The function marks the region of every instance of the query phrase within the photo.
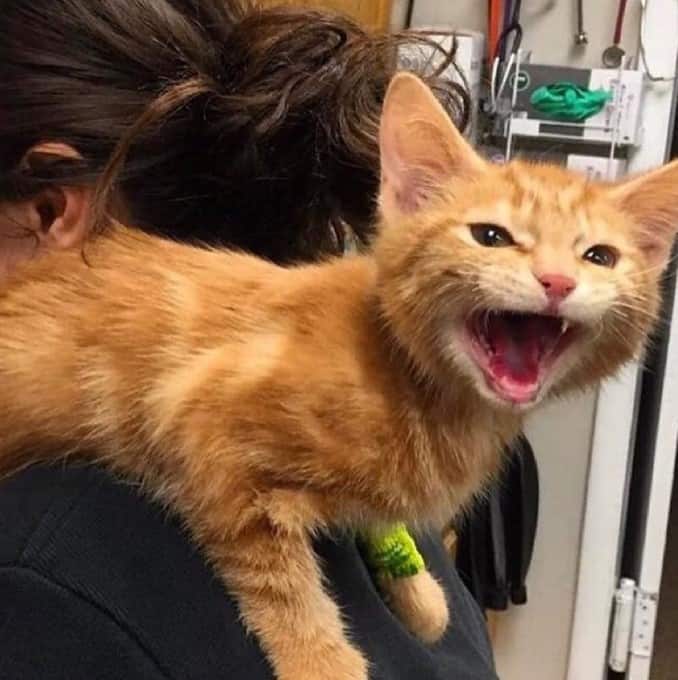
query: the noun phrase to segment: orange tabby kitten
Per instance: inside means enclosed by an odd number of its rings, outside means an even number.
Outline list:
[[[79,451],[138,481],[180,513],[238,602],[246,625],[257,635],[280,680],[366,680],[367,662],[346,636],[338,608],[324,588],[309,536],[327,527],[379,526],[403,520],[411,525],[436,525],[456,512],[499,467],[502,447],[518,433],[524,413],[545,397],[592,385],[638,354],[659,311],[659,276],[666,265],[678,218],[678,167],[677,163],[614,187],[594,185],[559,168],[516,162],[503,167],[486,164],[464,141],[428,89],[412,75],[400,74],[389,87],[381,123],[382,180],[380,233],[374,254],[286,270],[250,256],[196,249],[117,228],[88,245],[86,264],[78,253],[56,253],[31,261],[0,294],[0,465],[5,471],[36,459],[35,451]]]

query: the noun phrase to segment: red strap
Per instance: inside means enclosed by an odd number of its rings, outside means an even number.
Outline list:
[[[627,2],[627,0],[620,0],[619,3],[614,33],[613,42],[614,45],[619,45],[621,42],[624,20]]]
[[[488,55],[490,63],[495,59],[499,36],[500,35],[503,16],[503,0],[489,0],[488,17]]]

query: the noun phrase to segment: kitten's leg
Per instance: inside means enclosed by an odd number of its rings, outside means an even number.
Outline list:
[[[444,590],[428,571],[413,539],[404,525],[395,525],[385,529],[365,531],[362,536],[366,561],[388,605],[409,631],[426,643],[434,643],[443,635],[449,623],[449,610]]]
[[[368,680],[367,663],[362,654],[347,640],[338,607],[323,587],[321,572],[311,544],[309,530],[318,525],[317,506],[302,493],[274,492],[266,502],[261,518],[241,530],[235,540],[221,550],[211,550],[217,568],[239,602],[243,619],[248,629],[255,633],[279,680]]]
[[[383,575],[377,577],[377,582],[385,600],[389,607],[410,632],[427,644],[432,644],[439,640],[447,629],[449,622],[449,611],[445,593],[442,587],[428,570],[424,569],[412,576],[394,577]]]

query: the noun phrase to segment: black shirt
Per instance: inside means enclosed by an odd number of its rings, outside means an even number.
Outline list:
[[[34,466],[0,483],[0,679],[5,680],[226,680],[231,679],[272,680],[272,674],[256,642],[239,624],[237,607],[187,538],[178,521],[157,506],[141,498],[134,489],[94,467],[73,465],[52,467]],[[321,540],[316,549],[323,561],[328,583],[343,611],[353,638],[371,661],[371,680],[496,680],[483,617],[456,574],[440,543],[424,538],[418,542],[432,572],[442,580],[450,599],[452,623],[442,641],[429,648],[409,635],[383,603],[352,540]]]

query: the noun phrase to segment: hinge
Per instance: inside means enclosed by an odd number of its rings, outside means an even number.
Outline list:
[[[652,651],[657,614],[658,594],[641,590],[637,588],[636,591],[634,616],[633,621],[633,630],[631,642],[631,655],[649,658]]]
[[[633,579],[621,579],[619,586],[614,595],[614,609],[608,662],[611,669],[617,672],[625,672],[628,666],[629,656],[650,657],[652,649],[656,619],[658,594],[638,589]]]

